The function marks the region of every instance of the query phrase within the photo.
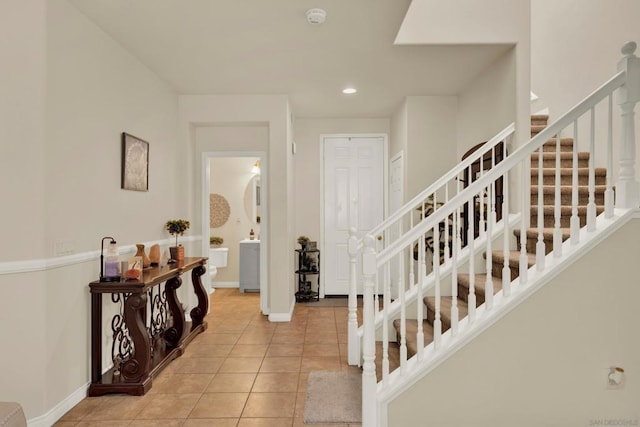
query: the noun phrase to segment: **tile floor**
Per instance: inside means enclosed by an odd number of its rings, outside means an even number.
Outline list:
[[[154,380],[152,388],[145,396],[109,395],[100,397],[86,398],[64,415],[55,425],[59,427],[120,426],[142,427],[146,426],[279,427],[304,426],[303,416],[308,372],[314,370],[360,370],[347,365],[347,307],[311,307],[297,303],[291,323],[271,323],[259,311],[259,294],[242,294],[236,289],[218,289],[211,296],[211,312],[207,317],[208,329],[191,343],[183,356],[175,360]],[[347,427],[361,424],[326,424],[332,427]]]

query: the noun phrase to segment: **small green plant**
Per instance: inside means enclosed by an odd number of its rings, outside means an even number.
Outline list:
[[[303,247],[305,247],[310,240],[307,236],[302,235],[298,237],[297,242],[299,244]]]
[[[224,239],[221,237],[217,236],[213,236],[211,237],[210,238],[210,245],[214,246],[218,246],[224,243]]]
[[[176,248],[178,245],[178,236],[183,235],[184,231],[188,230],[190,227],[190,223],[188,220],[178,219],[173,220],[166,221],[165,228],[171,235],[175,235],[176,241]]]

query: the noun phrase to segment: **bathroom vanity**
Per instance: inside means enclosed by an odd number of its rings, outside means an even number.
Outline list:
[[[240,250],[239,254],[240,258],[239,265],[239,286],[240,292],[260,292],[260,241],[246,239],[239,242]]]

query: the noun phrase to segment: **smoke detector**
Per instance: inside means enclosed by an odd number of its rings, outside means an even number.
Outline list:
[[[324,23],[326,19],[326,11],[322,9],[318,8],[313,8],[306,11],[306,15],[308,23],[312,25],[318,25]]]

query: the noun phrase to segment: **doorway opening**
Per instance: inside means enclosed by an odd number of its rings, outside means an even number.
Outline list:
[[[269,314],[268,295],[268,224],[267,161],[265,152],[204,152],[202,156],[202,219],[203,253],[209,257],[209,278],[207,282],[210,293],[221,287],[236,288],[241,292],[260,292],[260,307],[263,314]]]

